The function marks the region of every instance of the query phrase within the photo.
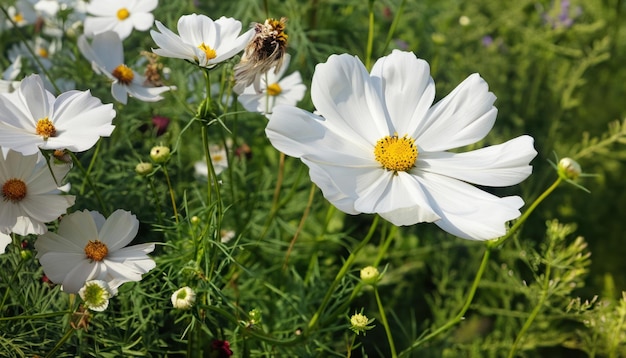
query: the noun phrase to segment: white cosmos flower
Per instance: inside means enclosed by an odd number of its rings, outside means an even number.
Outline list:
[[[53,172],[51,172],[45,159],[38,153],[26,156],[8,149],[6,156],[0,153],[0,183],[2,200],[0,207],[0,232],[13,232],[20,235],[35,234],[44,234],[47,230],[45,223],[53,221],[66,212],[67,208],[74,204],[75,197],[70,195],[58,195],[62,193],[58,188],[59,183],[69,170],[69,166],[61,166],[53,168]]]
[[[158,0],[91,0],[86,9],[87,13],[93,16],[87,16],[84,22],[84,33],[88,36],[94,35],[108,31],[113,31],[117,33],[122,40],[128,37],[134,28],[140,31],[146,31],[154,24],[154,16],[150,13],[158,6]]]
[[[43,267],[45,273],[52,282],[61,283],[65,292],[76,293],[90,280],[105,280],[113,292],[123,283],[131,281],[140,281],[143,274],[154,268],[156,264],[147,254],[154,250],[155,245],[150,243],[124,247],[131,242],[138,232],[139,222],[134,215],[127,211],[117,210],[106,219],[99,212],[83,210],[67,215],[60,222],[57,233],[49,232],[41,236],[35,241],[36,256]]]
[[[109,304],[109,299],[116,294],[116,290],[111,289],[106,281],[98,280],[85,281],[85,285],[77,292],[84,302],[84,304],[88,309],[99,312],[105,311]]]
[[[288,76],[283,78],[290,61],[290,55],[286,54],[279,72],[275,72],[275,67],[273,67],[266,73],[260,76],[260,86],[262,90],[261,94],[256,92],[254,84],[249,86],[239,95],[238,100],[247,111],[254,112],[259,112],[269,116],[276,105],[287,105],[294,106],[303,98],[306,91],[306,87],[302,82],[300,73],[296,71]]]
[[[146,78],[130,68],[124,62],[124,54],[121,40],[115,32],[111,31],[107,31],[94,36],[90,46],[85,36],[81,35],[78,40],[78,47],[85,58],[92,63],[92,67],[96,72],[104,75],[112,81],[112,85],[111,92],[114,98],[121,103],[126,104],[128,95],[142,101],[151,102],[159,101],[164,98],[159,94],[176,88],[164,86],[156,87],[147,84]]]
[[[223,145],[212,144],[214,145],[209,145],[209,152],[215,173],[215,175],[219,175],[224,170],[228,167],[228,159],[226,149]],[[195,174],[204,178],[208,178],[208,172],[209,172],[207,164],[206,159],[204,159],[194,163]]]
[[[22,81],[17,91],[10,93],[0,93],[0,146],[18,151],[26,155],[38,153],[40,149],[65,149],[75,152],[85,151],[92,147],[100,137],[109,136],[113,130],[112,120],[115,116],[115,112],[112,108],[112,104],[104,104],[97,98],[91,95],[89,91],[78,91],[74,90],[63,93],[56,98],[44,88],[44,84],[38,75],[31,75]]]
[[[411,53],[394,50],[392,54],[378,60],[369,75],[363,64],[355,57],[347,55],[332,55],[326,63],[317,65],[312,82],[312,100],[319,115],[289,106],[276,106],[266,129],[269,139],[276,148],[291,156],[298,157],[309,167],[312,180],[320,187],[325,197],[339,209],[349,214],[376,213],[396,225],[410,225],[420,222],[433,222],[449,233],[466,239],[485,240],[498,237],[506,233],[505,223],[519,216],[523,200],[516,196],[500,198],[474,187],[470,183],[486,186],[510,186],[520,182],[530,175],[532,168],[529,163],[536,154],[531,136],[522,136],[501,144],[463,153],[454,153],[447,150],[472,144],[484,138],[493,126],[497,113],[494,103],[495,97],[488,89],[487,83],[477,74],[471,75],[446,97],[431,107],[435,94],[434,80],[430,77],[428,64]]]
[[[229,59],[241,51],[254,34],[253,28],[241,35],[242,23],[232,18],[221,17],[215,21],[204,15],[191,14],[180,17],[177,27],[179,34],[178,36],[157,20],[155,24],[159,32],[152,30],[151,35],[159,49],[152,49],[159,56],[183,59],[198,64],[199,66],[211,68],[224,61]]]
[[[12,239],[10,235],[9,234],[5,234],[0,232],[0,254],[4,254],[7,246],[9,244],[12,242]]]

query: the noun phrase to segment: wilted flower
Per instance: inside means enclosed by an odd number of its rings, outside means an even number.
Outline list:
[[[536,154],[531,136],[522,136],[504,143],[464,153],[455,153],[447,150],[475,143],[486,136],[495,122],[497,110],[493,105],[495,97],[488,89],[486,82],[477,74],[471,75],[446,97],[431,107],[435,94],[434,82],[430,76],[428,64],[411,53],[394,50],[391,55],[378,59],[369,75],[363,64],[355,57],[347,55],[332,55],[325,64],[318,64],[312,81],[311,96],[316,109],[315,114],[290,106],[277,106],[265,130],[272,144],[286,154],[300,158],[309,168],[309,174],[328,200],[342,211],[350,214],[377,213],[395,225],[412,225],[419,222],[433,222],[451,234],[467,239],[486,240],[502,236],[506,231],[505,223],[519,216],[523,200],[516,196],[500,198],[475,187],[468,183],[487,186],[507,186],[517,184],[532,173],[529,163]]]
[[[86,35],[91,36],[108,31],[113,31],[117,33],[122,40],[128,37],[134,28],[141,31],[146,31],[154,24],[154,16],[150,13],[158,6],[158,0],[91,0],[86,10],[91,16],[87,16],[84,22],[84,31]]]
[[[236,93],[241,94],[245,88],[253,84],[256,91],[259,93],[263,90],[260,84],[260,77],[274,67],[274,71],[278,72],[281,68],[287,45],[287,34],[284,33],[286,18],[282,17],[280,20],[272,19],[267,19],[263,24],[257,23],[254,27],[255,34],[246,47],[240,63],[234,67],[234,75],[236,84],[233,89]]]
[[[179,20],[177,25],[179,36],[174,33],[158,21],[154,22],[159,32],[152,30],[150,33],[154,41],[160,48],[152,51],[159,56],[184,59],[203,67],[211,68],[224,61],[228,60],[242,50],[252,35],[252,30],[240,35],[242,26],[240,22],[232,18],[222,17],[215,21],[204,15],[191,14],[182,16]]]
[[[0,207],[0,232],[14,232],[20,235],[35,234],[42,234],[47,231],[45,224],[54,220],[66,212],[67,208],[74,204],[75,196],[62,195],[57,185],[67,173],[70,167],[56,168],[51,172],[45,159],[38,153],[26,156],[12,150],[8,150],[5,155],[0,152],[0,180],[2,203]],[[57,176],[58,182],[53,174]]]
[[[62,283],[64,292],[75,293],[90,280],[101,280],[106,281],[111,289],[115,290],[125,282],[141,280],[143,274],[153,269],[156,265],[154,261],[146,255],[154,250],[155,245],[151,243],[142,244],[126,247],[137,234],[139,227],[139,222],[134,215],[127,211],[117,210],[107,218],[95,211],[84,210],[75,212],[64,217],[60,222],[57,233],[48,232],[40,236],[35,243],[38,258],[46,275],[55,283]]]
[[[238,100],[246,110],[253,112],[258,112],[270,116],[275,105],[289,105],[294,106],[303,98],[306,91],[306,87],[303,83],[299,72],[297,71],[286,77],[282,78],[289,64],[290,59],[290,55],[286,54],[283,66],[279,71],[275,71],[273,67],[267,73],[260,75],[260,85],[262,90],[259,94],[252,84],[248,87],[238,96]]]
[[[111,93],[114,98],[123,104],[127,104],[127,96],[129,95],[139,100],[149,102],[159,101],[164,98],[160,94],[176,88],[164,86],[155,87],[146,82],[146,78],[127,66],[124,61],[124,52],[121,40],[115,31],[106,31],[98,34],[94,36],[91,44],[89,44],[85,36],[81,35],[78,40],[77,44],[81,52],[86,59],[90,61],[95,72],[104,75],[112,81]]]
[[[181,309],[188,309],[192,307],[195,302],[196,296],[194,290],[189,287],[185,286],[177,290],[172,294],[171,299],[172,304],[174,308]]]
[[[106,281],[99,280],[92,280],[84,282],[86,283],[78,292],[79,295],[84,302],[85,307],[91,310],[100,312],[106,310],[109,304],[109,299],[115,295],[115,291],[110,288]]]
[[[22,80],[18,91],[11,93],[0,93],[0,146],[18,151],[26,155],[38,153],[40,149],[65,149],[75,152],[82,152],[92,147],[100,137],[109,136],[115,127],[111,124],[115,114],[111,104],[104,105],[99,99],[91,95],[89,91],[68,91],[56,98],[44,88],[41,78],[37,75],[32,75]]]

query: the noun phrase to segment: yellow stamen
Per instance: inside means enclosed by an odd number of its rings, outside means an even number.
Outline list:
[[[25,183],[19,179],[13,178],[6,181],[2,187],[2,195],[5,201],[10,201],[16,203],[20,201],[26,197],[27,193],[27,187]]]
[[[13,21],[18,24],[19,24],[25,20],[24,17],[22,13],[16,13],[13,17]]]
[[[267,87],[267,93],[271,96],[275,96],[279,95],[282,91],[282,90],[279,84],[277,83],[273,83],[268,86]]]
[[[90,240],[86,246],[85,245],[84,251],[87,257],[88,258],[94,261],[102,261],[108,254],[108,247],[102,242],[98,240],[92,241]]]
[[[117,18],[121,21],[122,21],[128,18],[130,15],[129,11],[125,8],[122,8],[117,11]]]
[[[49,55],[48,50],[42,47],[38,49],[38,55],[43,58],[48,58]]]
[[[44,117],[46,118],[39,119],[36,125],[36,134],[41,136],[46,140],[50,137],[54,137],[56,133],[56,129],[54,125],[48,118],[49,117]]]
[[[121,83],[125,85],[127,85],[131,83],[134,77],[134,73],[133,72],[129,67],[124,64],[121,64],[115,68],[112,72],[112,75]]]
[[[207,45],[203,42],[197,47],[204,52],[207,60],[214,59],[216,56],[216,51],[209,46]]]
[[[393,136],[387,136],[377,141],[374,151],[375,159],[381,164],[384,169],[397,173],[399,171],[407,171],[414,167],[418,154],[414,139],[409,137],[406,135],[400,138],[398,136],[395,132]]]

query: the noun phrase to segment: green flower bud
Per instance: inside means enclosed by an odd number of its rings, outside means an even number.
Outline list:
[[[581,166],[574,160],[570,158],[566,157],[560,160],[558,164],[557,169],[559,176],[565,179],[573,180],[577,179],[582,172]]]
[[[358,334],[363,333],[364,335],[367,330],[374,328],[374,326],[369,326],[375,319],[368,319],[368,317],[361,313],[356,313],[350,317],[350,328],[354,333]]]
[[[147,175],[151,173],[153,169],[153,165],[150,163],[141,162],[136,165],[135,170],[136,173],[143,176]]]
[[[157,163],[163,163],[167,161],[169,159],[170,155],[170,151],[169,147],[165,146],[156,146],[151,149],[150,156],[153,161]]]
[[[376,268],[372,266],[368,266],[360,270],[360,277],[363,283],[367,285],[374,285],[378,282],[380,278],[380,274],[377,268]]]

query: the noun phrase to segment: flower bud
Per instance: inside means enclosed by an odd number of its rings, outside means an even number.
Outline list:
[[[136,173],[143,176],[147,175],[151,173],[153,169],[153,165],[150,163],[141,162],[136,165],[135,170]]]
[[[20,250],[20,255],[22,259],[26,261],[27,260],[31,259],[33,256],[33,255],[32,251],[27,249],[22,249],[24,250]]]
[[[366,316],[361,313],[356,313],[350,317],[350,328],[354,333],[359,334],[363,332],[364,336],[366,331],[371,329],[375,326],[370,326],[368,325],[374,321],[374,319],[370,319]]]
[[[107,282],[100,280],[91,280],[85,282],[85,285],[80,289],[78,293],[87,308],[91,310],[100,312],[105,310],[108,306],[110,297],[112,297],[114,293],[109,286]]]
[[[363,283],[367,285],[374,285],[378,282],[380,278],[380,274],[377,268],[376,268],[372,266],[368,266],[360,270],[360,277]]]
[[[191,308],[195,302],[196,296],[195,292],[189,287],[186,286],[179,289],[172,294],[171,299],[172,304],[175,308],[179,309],[183,309],[183,310]]]
[[[577,179],[582,172],[581,166],[574,160],[570,158],[566,157],[560,160],[558,164],[557,169],[559,176],[565,179],[573,180]]]
[[[151,149],[150,156],[153,161],[157,163],[163,163],[167,161],[169,159],[170,155],[170,151],[169,147],[165,146],[156,146]]]

